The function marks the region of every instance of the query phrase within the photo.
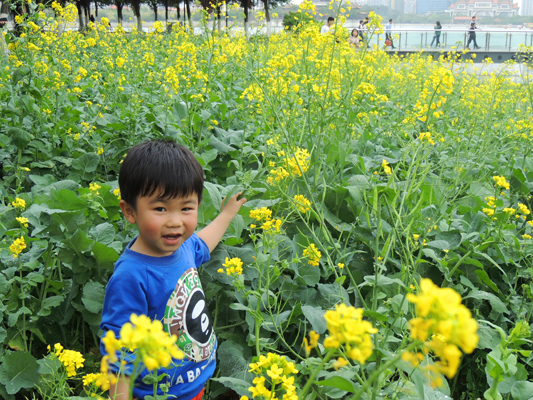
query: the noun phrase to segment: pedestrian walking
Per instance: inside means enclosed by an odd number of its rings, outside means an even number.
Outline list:
[[[479,49],[480,48],[477,44],[476,37],[476,32],[479,28],[476,25],[476,21],[475,23],[476,18],[474,15],[470,24],[469,31],[468,29],[469,34],[468,41],[466,46],[468,49],[470,44],[473,40],[475,49]]]
[[[332,16],[327,19],[327,23],[322,26],[321,30],[321,34],[326,34],[330,33],[331,29],[331,27],[334,23],[334,19],[335,20]]]
[[[385,32],[386,35],[385,40],[385,44],[393,49],[395,48],[392,38],[392,24],[393,20],[391,19],[390,18],[387,24],[386,23]]]
[[[430,45],[431,48],[436,40],[436,46],[437,48],[440,44],[440,38],[442,27],[440,21],[436,21],[436,24],[434,28],[435,31],[434,36]]]
[[[364,41],[366,38],[367,31],[368,29],[366,25],[368,24],[368,18],[364,19],[366,20],[360,20],[360,25],[359,23],[358,31],[360,38],[360,40]]]

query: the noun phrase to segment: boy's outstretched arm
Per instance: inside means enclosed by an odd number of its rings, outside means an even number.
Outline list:
[[[197,234],[207,245],[211,253],[222,238],[229,225],[242,206],[248,199],[244,198],[237,200],[238,196],[243,192],[239,192],[231,197],[226,205],[224,205],[225,199],[222,201],[221,212],[214,220]]]

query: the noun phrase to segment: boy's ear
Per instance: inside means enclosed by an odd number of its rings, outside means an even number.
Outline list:
[[[124,200],[120,200],[119,204],[122,211],[125,217],[128,221],[129,222],[133,224],[136,222],[135,213],[135,209],[128,203]]]

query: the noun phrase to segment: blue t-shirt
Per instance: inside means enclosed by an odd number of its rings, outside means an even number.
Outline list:
[[[159,370],[159,374],[166,373],[171,377],[162,381],[170,385],[169,396],[181,400],[189,400],[201,391],[208,379],[213,375],[216,364],[216,352],[217,342],[207,308],[206,300],[196,269],[210,258],[208,246],[194,233],[180,248],[171,255],[163,257],[152,257],[130,250],[135,240],[131,241],[117,262],[113,273],[107,285],[100,327],[105,333],[109,330],[113,330],[118,338],[122,325],[129,321],[131,313],[147,315],[151,320],[160,319],[166,331],[178,337],[177,345],[187,356],[182,360],[174,360],[168,368]],[[142,384],[142,378],[149,373],[145,369],[136,382],[134,395],[140,399],[153,394],[153,386]],[[127,364],[125,374],[131,373],[132,366]],[[102,354],[106,354],[104,346],[102,342],[100,346]],[[158,394],[163,394],[159,389]]]

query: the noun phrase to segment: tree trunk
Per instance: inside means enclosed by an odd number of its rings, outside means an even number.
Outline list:
[[[269,0],[263,0],[264,4],[265,16],[267,28],[267,36],[270,36],[271,32],[271,22],[269,10]]]
[[[85,25],[88,25],[90,12],[90,4],[89,0],[85,0],[83,4],[85,19]]]
[[[132,6],[135,18],[136,18],[137,22],[137,30],[138,32],[142,32],[142,23],[140,11],[140,2],[141,1],[137,0],[133,2],[132,1]]]
[[[83,31],[85,28],[85,26],[83,17],[82,4],[81,6],[80,2],[76,2],[76,6],[78,11],[79,27],[79,31]]]
[[[220,2],[217,2],[216,9],[218,24],[217,23],[217,28],[220,34],[222,26],[221,25],[221,6]]]
[[[7,22],[9,10],[9,4],[7,1],[5,2],[0,1],[0,20],[3,22],[0,22],[0,29],[3,29],[5,25],[6,26],[7,26]],[[7,43],[5,42],[4,35],[0,34],[0,56],[4,55],[8,57],[9,53],[7,46]]]
[[[191,12],[190,7],[190,2],[189,0],[185,0],[186,4],[187,16],[189,24],[192,28]]]
[[[169,17],[168,14],[169,6],[168,1],[165,1],[165,5],[164,3],[165,9],[165,22],[168,22]]]
[[[155,21],[158,21],[158,8],[156,3],[153,7],[154,14],[155,18]]]
[[[180,14],[180,4],[181,3],[177,2],[177,18],[176,18],[179,25],[181,15]]]
[[[94,0],[95,6],[95,17],[98,18],[98,5],[97,0]]]
[[[244,7],[244,16],[245,14],[244,21],[244,25],[245,35],[248,36],[248,32],[249,14],[250,0],[245,0]]]
[[[125,4],[120,1],[115,1],[115,5],[117,8],[117,14],[118,24],[122,26],[123,18],[123,5]]]

